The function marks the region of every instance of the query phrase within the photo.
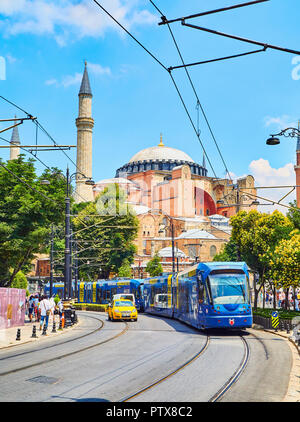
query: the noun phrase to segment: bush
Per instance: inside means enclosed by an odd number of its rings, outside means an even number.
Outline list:
[[[106,312],[107,308],[108,305],[94,304],[87,304],[83,303],[77,304],[79,303],[74,303],[72,306],[77,310],[83,310],[101,312]]]
[[[259,308],[256,310],[253,309],[253,315],[256,315],[261,316],[267,318],[271,318],[271,314],[275,311],[279,313],[278,314],[279,318],[284,319],[292,319],[295,317],[300,316],[300,312],[299,311],[280,309],[272,309],[268,308],[268,309]]]

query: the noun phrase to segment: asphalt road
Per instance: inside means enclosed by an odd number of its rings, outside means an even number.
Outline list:
[[[245,344],[241,338],[241,333],[249,346],[250,353],[249,360],[239,378],[220,400],[225,401],[281,401],[287,391],[291,361],[291,350],[284,340],[268,333],[251,330],[227,333],[219,332],[202,333],[175,320],[158,318],[141,313],[137,322],[113,322],[107,321],[106,315],[89,312],[78,312],[81,324],[59,338],[41,343],[36,342],[6,350],[0,351],[0,401],[39,402],[122,401],[183,366],[180,370],[160,383],[132,398],[132,402],[142,401],[151,402],[207,402],[229,380],[239,367],[245,356]]]

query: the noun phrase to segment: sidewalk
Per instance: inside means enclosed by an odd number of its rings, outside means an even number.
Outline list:
[[[281,337],[287,340],[292,353],[293,361],[290,376],[290,380],[288,390],[284,399],[283,402],[300,402],[300,348],[296,341],[292,331],[289,334],[284,331],[278,330],[276,333],[275,330],[264,329],[263,327],[253,323],[253,329],[265,331]]]
[[[48,330],[47,328],[47,335],[42,335],[43,330],[39,331],[40,323],[38,322],[30,322],[27,315],[25,318],[25,324],[22,326],[18,326],[4,329],[0,330],[0,349],[11,347],[26,343],[31,342],[41,341],[47,338],[60,335],[66,332],[71,330],[73,327],[78,326],[78,323],[72,326],[68,327],[64,327],[63,330],[59,330],[59,315],[49,316]],[[33,326],[37,327],[36,328],[36,334],[37,338],[32,338]],[[20,340],[16,340],[17,334],[18,329],[20,329]],[[54,333],[52,332],[53,328],[53,323],[54,321],[56,326],[55,328],[56,332]]]

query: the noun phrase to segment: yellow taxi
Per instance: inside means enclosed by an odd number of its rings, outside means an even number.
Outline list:
[[[108,306],[107,311],[108,315],[108,319],[112,321],[119,320],[130,320],[137,321],[137,310],[133,303],[133,302],[126,300],[115,300]]]

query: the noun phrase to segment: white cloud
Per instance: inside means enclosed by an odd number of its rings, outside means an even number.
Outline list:
[[[108,67],[103,67],[103,66],[99,64],[93,63],[88,62],[87,64],[89,72],[93,73],[96,75],[111,75],[111,69]]]
[[[266,116],[264,119],[265,125],[266,127],[273,126],[279,131],[286,128],[291,127],[297,127],[297,119],[294,118],[288,115],[281,115],[283,116],[276,117]]]
[[[58,0],[50,2],[47,0],[0,0],[0,14],[4,15],[7,24],[2,26],[6,36],[28,33],[39,35],[49,34],[53,36],[57,43],[61,46],[66,45],[68,41],[72,41],[85,37],[96,37],[103,36],[108,29],[116,30],[122,33],[118,25],[110,18],[91,0]],[[100,4],[129,30],[133,25],[147,25],[157,23],[157,17],[141,7],[141,1],[123,0],[102,0]]]
[[[277,169],[271,167],[269,161],[262,158],[252,161],[249,166],[250,171],[255,180],[255,186],[261,187],[288,186],[295,186],[295,172],[293,163],[288,163],[283,167]],[[272,188],[268,189],[257,189],[257,195],[263,198],[275,201],[287,205],[295,199],[295,190],[284,199],[280,201],[292,188]],[[276,209],[285,214],[289,209],[276,204],[273,206],[264,206],[258,207],[259,211],[265,212],[269,211],[272,212]],[[262,203],[267,203],[269,202],[263,199],[257,199]]]
[[[17,60],[15,57],[10,54],[6,54],[6,59],[7,59],[10,64],[11,62],[11,64],[16,62]]]
[[[59,87],[62,86],[66,88],[70,86],[76,85],[80,85],[80,84],[82,80],[83,73],[76,72],[75,74],[71,75],[66,75],[61,78],[61,80],[58,80],[54,78],[48,79],[50,80],[45,81],[45,84],[49,86],[55,86]],[[101,65],[96,63],[92,63],[88,62],[87,65],[88,70],[89,74],[93,74],[97,77],[105,75],[111,76],[112,73],[110,68],[109,67],[105,67]]]

